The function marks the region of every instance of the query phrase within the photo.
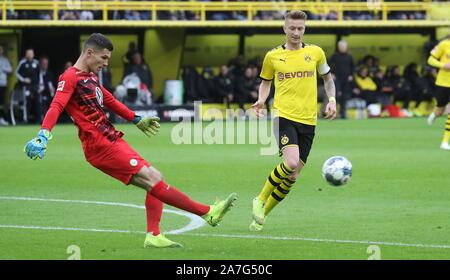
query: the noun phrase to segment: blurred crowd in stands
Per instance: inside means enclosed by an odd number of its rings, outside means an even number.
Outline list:
[[[380,65],[377,57],[368,55],[356,63],[348,52],[348,47],[346,41],[338,41],[337,51],[328,58],[336,86],[341,118],[346,118],[347,108],[365,109],[376,103],[381,109],[392,108],[394,104],[401,104],[399,109],[410,110],[411,100],[417,106],[423,101],[431,101],[435,93],[435,80],[438,70],[425,64],[421,65],[411,63],[405,66],[395,65]],[[258,100],[259,75],[262,65],[262,57],[246,60],[242,55],[230,60],[228,64],[217,67],[206,67],[184,66],[180,72],[180,78],[183,82],[184,102],[189,104],[195,101],[226,104],[227,108],[236,103],[241,109]],[[0,108],[0,125],[7,125],[10,120],[8,113],[9,99],[7,77],[11,74],[15,75],[17,82],[14,86],[14,91],[25,94],[28,100],[27,105],[30,116],[28,122],[41,123],[55,93],[57,78],[62,72],[72,65],[72,61],[67,61],[59,73],[53,73],[49,68],[50,58],[42,54],[37,61],[33,48],[26,49],[24,57],[18,62],[16,69],[12,68],[9,60],[3,53],[3,47],[0,45],[0,100],[4,102]],[[112,93],[121,101],[127,105],[137,105],[144,106],[163,102],[163,95],[156,99],[153,93],[153,78],[152,71],[134,42],[130,42],[128,52],[122,57],[123,65],[123,74],[118,85],[113,85],[111,72],[108,66],[99,73],[100,80],[104,87]],[[323,103],[327,100],[323,86],[323,80],[318,77],[318,101]],[[426,56],[436,42],[429,41],[423,48]],[[272,83],[271,97],[267,100],[269,106],[273,100],[274,89]]]
[[[339,41],[338,50],[329,58],[328,62],[331,68],[337,91],[337,99],[339,104],[341,118],[346,118],[347,107],[364,109],[373,104],[378,104],[383,109],[395,104],[401,104],[403,109],[408,110],[411,101],[415,101],[416,107],[423,101],[431,101],[435,92],[435,80],[437,73],[437,69],[428,66],[411,63],[403,67],[396,65],[380,66],[378,58],[371,55],[366,56],[355,63],[352,57],[348,52],[348,47],[346,41]],[[189,66],[183,68],[182,77],[184,84],[185,101],[192,102],[198,100],[208,103],[224,103],[228,105],[235,102],[243,110],[246,103],[254,103],[258,97],[258,89],[260,82],[259,75],[262,65],[262,61],[260,57],[245,62],[243,56],[238,56],[226,65],[222,65],[216,74],[211,67],[200,68]],[[319,102],[326,102],[323,80],[318,78],[318,94]],[[274,88],[272,88],[268,104],[269,106],[274,93]]]
[[[57,81],[60,74],[73,65],[72,61],[65,62],[58,73],[54,73],[49,69],[50,60],[49,56],[43,54],[36,60],[34,49],[30,48],[26,49],[24,57],[18,61],[16,69],[13,69],[12,64],[8,58],[3,54],[3,46],[0,45],[0,125],[8,125],[11,120],[9,112],[9,105],[20,99],[26,98],[26,102],[21,101],[21,104],[25,104],[28,117],[24,121],[28,122],[41,123],[47,111],[55,93]],[[109,66],[103,69],[98,73],[101,84],[109,91],[122,101],[128,105],[150,105],[154,102],[152,97],[153,77],[151,70],[147,63],[143,60],[142,53],[138,51],[134,42],[130,42],[128,52],[122,57],[123,65],[123,73],[120,85],[113,86],[112,79],[112,75]],[[15,75],[17,82],[13,87],[13,92],[18,94],[8,93],[8,75]]]
[[[7,12],[7,19],[28,19],[53,20],[53,11],[16,10],[10,5]],[[58,13],[59,20],[95,20],[102,19],[102,10],[63,10]],[[151,20],[151,11],[116,10],[118,11],[109,11],[108,18],[114,20]],[[195,12],[194,11],[157,11],[157,20],[200,20],[200,12]],[[219,11],[215,12],[207,12],[207,20],[247,20],[247,15],[246,11]],[[381,19],[381,11],[345,11],[343,16],[344,20],[374,20]],[[425,19],[425,11],[406,11],[393,11],[388,13],[388,19],[397,20],[420,20]],[[316,10],[306,11],[309,19],[316,20],[338,20],[338,12],[332,9],[320,10]],[[253,16],[253,20],[278,20],[283,18],[284,11],[259,11]],[[272,2],[274,6],[274,10],[278,10],[280,5],[284,2],[295,2],[297,1],[279,0],[268,0],[259,2]],[[412,0],[398,0],[392,1],[386,0],[383,2],[421,2]],[[220,1],[202,0],[200,2],[237,2],[225,0]],[[344,2],[367,2],[360,0],[349,0]],[[441,0],[436,2],[445,2],[445,0]],[[327,2],[329,1],[323,0],[320,2]],[[249,1],[253,3],[259,1]],[[126,0],[122,0],[121,2],[126,2]],[[315,1],[306,1],[310,3]],[[135,0],[142,2],[143,0]],[[179,2],[185,2],[180,0]]]

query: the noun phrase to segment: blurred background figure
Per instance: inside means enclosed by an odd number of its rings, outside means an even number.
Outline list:
[[[353,58],[348,52],[348,45],[346,41],[342,40],[337,43],[337,50],[331,57],[329,61],[332,73],[335,75],[336,79],[337,100],[340,106],[340,114],[341,118],[346,118],[346,104],[347,100],[351,97],[351,82],[353,81],[353,77],[354,65]]]
[[[6,115],[7,110],[6,108],[8,103],[6,100],[6,92],[8,85],[8,76],[11,72],[12,74],[12,69],[11,64],[8,58],[4,56],[4,49],[2,45],[0,45],[0,125],[6,125],[10,124],[6,121],[7,117],[7,113]]]
[[[27,98],[31,102],[27,102],[27,110],[33,114],[35,118],[33,119],[37,123],[41,123],[42,121],[41,117],[43,116],[42,109],[42,101],[38,90],[40,79],[40,70],[39,61],[34,58],[35,56],[34,49],[28,48],[25,52],[25,57],[20,60],[17,67],[16,72],[16,76],[18,80],[22,91],[24,91]]]
[[[38,92],[41,99],[42,108],[40,111],[42,115],[39,118],[43,118],[50,105],[52,98],[54,97],[55,91],[56,80],[54,75],[49,69],[49,58],[46,56],[41,56],[40,61],[40,76]]]

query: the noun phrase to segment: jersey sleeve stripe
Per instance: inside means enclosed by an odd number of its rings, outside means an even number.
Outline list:
[[[439,60],[438,56],[437,58],[433,53],[430,53],[431,56],[438,60]]]
[[[261,79],[267,81],[271,81],[274,79],[267,79],[261,76],[260,77]]]

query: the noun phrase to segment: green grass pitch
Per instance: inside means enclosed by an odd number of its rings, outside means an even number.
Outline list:
[[[261,156],[259,145],[175,145],[169,140],[174,124],[163,124],[159,136],[149,139],[132,125],[117,125],[125,134],[125,139],[145,158],[163,173],[167,182],[177,187],[194,199],[207,204],[234,191],[240,195],[237,204],[218,227],[203,226],[177,234],[168,234],[170,238],[185,245],[183,249],[143,249],[145,227],[144,192],[136,187],[125,186],[92,167],[85,161],[74,125],[56,125],[44,161],[31,161],[23,154],[23,145],[37,133],[38,126],[0,127],[0,259],[68,259],[71,255],[67,250],[70,245],[79,246],[82,259],[271,259],[369,259],[372,254],[369,245],[378,245],[381,259],[450,259],[450,199],[449,152],[439,149],[445,120],[441,118],[430,128],[424,118],[410,119],[388,119],[320,121],[308,163],[291,193],[271,214],[263,231],[259,233],[248,232],[248,226],[251,220],[251,200],[258,193],[268,174],[281,159],[277,156]],[[321,164],[332,155],[344,155],[353,163],[353,178],[347,186],[339,188],[329,187],[321,177]],[[175,212],[165,212],[161,224],[163,232],[185,228],[192,220]],[[116,204],[95,204],[87,202],[111,202]],[[168,205],[165,209],[176,210]]]

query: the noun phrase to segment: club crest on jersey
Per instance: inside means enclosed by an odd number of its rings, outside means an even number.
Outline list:
[[[95,90],[97,100],[101,107],[102,106],[103,108],[103,94],[100,88],[98,87],[96,87]]]
[[[307,63],[311,62],[312,59],[310,54],[305,54],[304,58],[306,62],[309,62]]]
[[[283,135],[282,139],[281,137],[281,143],[282,145],[286,145],[289,141],[289,139],[286,135]]]
[[[58,83],[57,90],[58,91],[63,91],[65,83],[65,81],[61,81]]]

